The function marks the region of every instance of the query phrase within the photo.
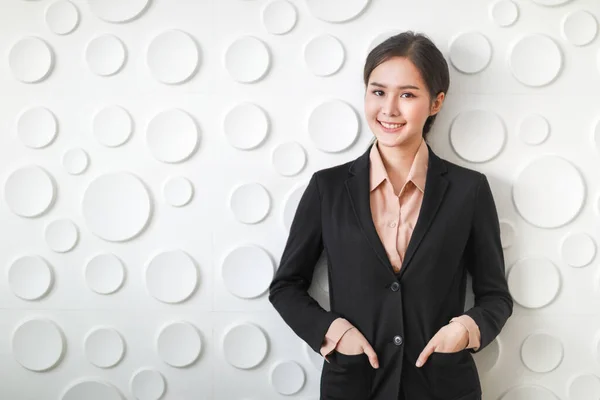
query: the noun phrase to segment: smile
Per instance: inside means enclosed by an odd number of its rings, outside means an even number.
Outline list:
[[[400,124],[396,124],[388,123],[381,121],[378,120],[381,126],[387,130],[397,130],[405,125],[406,125],[406,123]]]

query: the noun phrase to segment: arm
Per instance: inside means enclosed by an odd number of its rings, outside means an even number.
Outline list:
[[[337,314],[324,310],[307,292],[312,280],[314,269],[318,259],[323,250],[321,223],[321,203],[317,175],[313,174],[305,191],[302,196],[295,214],[279,266],[269,287],[269,300],[287,325],[316,352],[320,352],[326,333],[334,320],[341,316]]]
[[[486,347],[500,332],[513,310],[513,301],[508,289],[505,273],[504,257],[501,243],[499,222],[496,208],[488,181],[485,175],[481,174],[480,180],[476,192],[474,213],[471,231],[466,250],[467,254],[467,267],[472,276],[473,290],[475,299],[473,307],[465,312],[464,316],[470,316],[477,326],[480,334],[480,342],[477,348],[468,349],[471,353],[475,353]]]

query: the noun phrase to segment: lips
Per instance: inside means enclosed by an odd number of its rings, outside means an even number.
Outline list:
[[[405,123],[389,123],[382,121],[377,121],[385,132],[394,132],[398,131],[407,124]]]

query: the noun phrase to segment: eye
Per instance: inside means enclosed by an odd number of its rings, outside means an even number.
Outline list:
[[[377,96],[379,96],[383,95],[384,92],[381,90],[375,90],[371,92]]]
[[[415,96],[411,93],[406,92],[408,93],[404,93],[400,96],[404,97],[406,95],[408,96],[404,98],[408,98],[413,97]]]

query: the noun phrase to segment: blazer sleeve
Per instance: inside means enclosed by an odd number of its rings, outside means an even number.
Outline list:
[[[477,353],[487,346],[498,335],[513,311],[513,300],[510,294],[505,274],[505,265],[503,251],[501,243],[499,222],[496,208],[488,180],[482,173],[476,190],[474,212],[469,240],[466,247],[467,257],[467,267],[472,276],[472,284],[474,295],[474,306],[463,314],[469,315],[478,325],[480,332],[480,345],[478,349],[468,349],[472,353]]]
[[[323,250],[321,211],[321,203],[317,172],[311,178],[301,198],[293,219],[286,244],[277,270],[269,288],[269,300],[286,324],[317,353],[319,353],[327,332],[332,322],[341,315],[325,310],[307,293],[312,280],[315,266]]]

